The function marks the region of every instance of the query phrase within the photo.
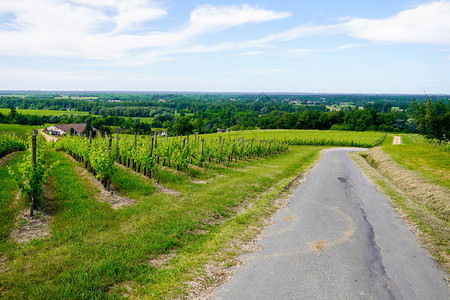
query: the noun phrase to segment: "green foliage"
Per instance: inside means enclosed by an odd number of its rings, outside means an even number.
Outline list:
[[[26,144],[24,140],[10,133],[11,134],[0,134],[0,158],[10,153],[17,151],[22,151],[26,149]]]
[[[77,160],[83,162],[88,169],[107,187],[110,178],[114,171],[113,166],[115,158],[115,154],[111,151],[109,137],[104,138],[99,136],[92,139],[92,143],[90,143],[90,139],[86,137],[74,136],[67,136],[63,138],[60,138],[55,145],[55,149],[67,152]]]
[[[434,138],[443,141],[448,141],[450,137],[450,102],[445,103],[441,100],[437,102],[433,103],[430,98],[426,103],[414,102],[413,106],[415,121],[417,123],[419,132],[425,135],[429,138]]]
[[[242,138],[249,139],[253,138],[255,142],[258,140],[278,140],[285,141],[292,145],[305,145],[328,146],[341,146],[364,147],[372,147],[382,142],[385,136],[385,134],[381,132],[360,132],[325,130],[252,130],[248,131],[241,131],[218,134],[206,135],[204,137],[217,137],[221,136],[227,139],[238,139]]]
[[[46,142],[43,137],[39,136],[37,140],[36,162],[36,166],[33,166],[32,160],[32,156],[31,137],[29,143],[28,154],[24,157],[22,162],[18,166],[17,172],[9,167],[9,173],[13,176],[19,187],[23,195],[37,199],[42,192],[42,185],[46,182],[48,174],[49,169],[45,163],[44,153],[46,149]]]
[[[18,206],[23,203],[15,201],[15,196],[18,192],[18,188],[16,182],[13,177],[9,173],[9,167],[17,171],[17,167],[18,163],[22,161],[22,157],[27,153],[21,152],[16,156],[6,163],[6,166],[0,167],[0,257],[1,255],[1,245],[4,240],[6,240],[14,226],[14,220],[16,216]]]
[[[183,135],[192,134],[194,127],[191,123],[189,118],[188,118],[184,116],[176,120],[172,127],[173,135]]]
[[[201,166],[214,160],[217,162],[223,162],[228,158],[229,161],[257,156],[271,156],[288,151],[289,145],[286,141],[274,139],[264,139],[264,143],[258,139],[254,138],[247,139],[243,138],[235,139],[219,139],[218,136],[210,135],[202,136],[192,136],[187,137],[164,139],[156,138],[152,147],[152,139],[145,136],[136,136],[137,140],[133,139],[119,139],[119,152],[122,163],[128,165],[128,159],[132,160],[139,165],[153,171],[157,170],[159,166],[165,163],[173,162],[177,164],[177,168],[181,170],[187,170],[189,164]],[[203,154],[201,137],[203,137]]]

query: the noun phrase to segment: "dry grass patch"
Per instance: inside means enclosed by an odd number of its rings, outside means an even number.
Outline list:
[[[20,212],[16,218],[15,227],[11,233],[11,238],[15,241],[19,243],[26,243],[32,240],[48,238],[50,235],[49,224],[48,226],[49,220],[53,217],[43,212],[35,211],[34,217],[30,215],[29,208]]]

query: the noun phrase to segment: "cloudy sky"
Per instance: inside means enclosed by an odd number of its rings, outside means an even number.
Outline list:
[[[186,0],[0,0],[0,90],[32,89],[39,90],[183,91],[261,92],[418,93],[450,93],[450,1],[388,0],[297,0],[200,1]]]

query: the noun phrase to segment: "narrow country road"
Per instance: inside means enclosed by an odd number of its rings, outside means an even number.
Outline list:
[[[328,151],[302,184],[294,190],[290,204],[274,216],[275,223],[263,231],[262,239],[257,242],[262,247],[260,251],[240,257],[244,263],[235,273],[228,282],[216,289],[212,299],[407,299],[450,299],[449,288],[445,281],[446,273],[438,268],[435,263],[417,241],[414,235],[396,215],[387,198],[376,190],[373,185],[358,169],[348,155],[349,149],[339,148]]]

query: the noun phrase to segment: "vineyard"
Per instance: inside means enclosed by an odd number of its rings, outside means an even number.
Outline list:
[[[22,138],[18,137],[14,134],[8,133],[0,133],[0,158],[10,153],[18,151],[22,151],[26,149],[27,146],[25,141]]]
[[[157,170],[163,167],[175,168],[179,171],[189,173],[193,166],[205,168],[212,164],[225,164],[236,163],[240,160],[246,160],[258,157],[267,157],[288,152],[291,145],[347,146],[371,147],[381,143],[386,135],[382,133],[370,132],[360,132],[277,130],[268,130],[264,131],[249,131],[204,135],[192,135],[184,137],[138,136],[116,135],[114,142],[112,136],[94,138],[74,136],[68,136],[61,139],[56,143],[55,148],[66,152],[79,161],[102,182],[105,188],[110,189],[114,162],[119,163],[150,178],[158,179]]]
[[[96,176],[106,188],[110,188],[110,178],[112,174],[114,161],[143,174],[150,178],[157,178],[156,173],[160,167],[176,167],[177,171],[189,172],[189,166],[197,166],[201,168],[207,168],[210,163],[220,164],[236,162],[239,160],[271,156],[287,152],[289,148],[289,143],[283,140],[271,139],[249,139],[241,138],[232,140],[220,137],[216,138],[210,137],[206,139],[196,135],[189,140],[189,136],[185,137],[166,139],[159,138],[155,136],[139,136],[119,138],[116,134],[115,144],[112,148],[112,137],[98,137],[93,139],[88,137],[70,136],[60,139],[55,145],[55,149],[67,152],[77,160],[84,163],[86,168]]]
[[[417,134],[411,134],[407,136],[411,139],[411,141],[414,143],[428,145],[432,147],[434,149],[448,151],[450,150],[450,140],[444,141],[446,140],[441,140],[429,138],[427,138],[421,135]]]
[[[232,139],[243,138],[249,139],[253,138],[266,139],[273,139],[284,140],[293,145],[304,145],[327,146],[363,147],[370,148],[381,144],[386,136],[386,134],[382,132],[344,131],[322,130],[252,130],[250,131],[240,131],[207,135],[204,136],[215,136],[217,135],[227,137]]]
[[[38,129],[42,127],[38,126],[28,126],[16,124],[0,124],[0,135],[3,134],[8,134],[14,135],[23,139],[27,139],[31,134],[33,129]]]

